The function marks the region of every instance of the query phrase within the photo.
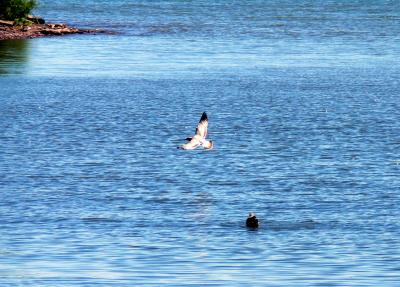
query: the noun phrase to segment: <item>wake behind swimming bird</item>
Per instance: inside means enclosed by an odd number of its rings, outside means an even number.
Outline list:
[[[203,113],[197,126],[196,131],[194,136],[185,139],[189,142],[178,147],[179,148],[186,150],[191,150],[195,149],[200,146],[201,146],[205,149],[211,149],[215,146],[214,145],[213,141],[209,140],[206,139],[208,131],[208,117],[205,111]]]

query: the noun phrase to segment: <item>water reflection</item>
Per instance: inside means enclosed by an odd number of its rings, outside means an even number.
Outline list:
[[[28,60],[29,40],[4,40],[0,42],[0,75],[11,74],[22,74]]]

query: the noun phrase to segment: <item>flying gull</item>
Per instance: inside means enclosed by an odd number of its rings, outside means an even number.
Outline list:
[[[212,149],[214,145],[213,141],[209,140],[206,140],[208,128],[208,118],[206,112],[203,112],[203,113],[197,126],[196,131],[194,136],[186,138],[188,142],[186,143],[177,148],[179,148],[187,150],[191,150],[195,149],[200,146],[201,146],[205,149]]]

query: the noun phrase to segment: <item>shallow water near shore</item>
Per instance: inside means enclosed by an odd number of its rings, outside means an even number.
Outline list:
[[[296,1],[213,2],[149,1],[87,1],[85,10],[79,1],[43,1],[36,14],[54,22],[71,19],[68,24],[84,28],[115,28],[117,35],[84,35],[0,42],[0,286],[390,286],[398,286],[400,267],[400,194],[400,100],[399,3],[319,2],[314,5]],[[194,130],[202,111],[207,111],[210,120],[209,135],[215,142],[214,150],[181,151],[175,148]],[[262,223],[258,230],[245,229],[245,219],[249,211],[255,212]]]

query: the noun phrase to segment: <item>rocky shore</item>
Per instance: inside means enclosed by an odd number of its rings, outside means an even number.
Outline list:
[[[31,16],[28,23],[24,25],[17,25],[12,21],[0,20],[0,40],[15,39],[25,39],[42,37],[49,36],[58,36],[70,34],[97,33],[103,33],[106,31],[94,29],[81,29],[70,27],[65,24],[48,24],[41,18]]]

